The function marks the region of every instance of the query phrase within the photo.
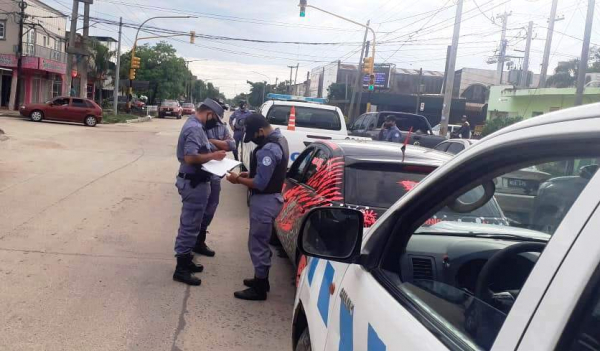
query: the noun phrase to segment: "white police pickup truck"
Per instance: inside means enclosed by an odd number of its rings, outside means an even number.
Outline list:
[[[327,207],[312,209],[305,217],[298,240],[298,248],[310,258],[301,273],[295,304],[292,337],[294,350],[344,350],[371,351],[394,350],[600,350],[600,174],[597,170],[600,159],[600,103],[561,111],[530,119],[499,131],[466,150],[424,179],[387,211],[368,232],[363,232],[363,213],[351,208]],[[532,166],[551,174],[548,184],[570,183],[571,202],[558,208],[542,194],[548,186],[541,184],[536,197],[537,204],[553,211],[557,225],[548,226],[541,223],[517,223],[498,218],[490,220],[489,205],[495,194],[494,179],[516,170]],[[447,216],[448,210],[459,215]]]
[[[264,115],[273,127],[279,128],[288,141],[290,153],[289,167],[309,143],[319,140],[356,139],[368,139],[363,137],[349,137],[347,132],[346,123],[342,112],[338,107],[324,104],[327,99],[304,97],[280,94],[267,94],[268,100],[256,112]],[[251,152],[256,146],[253,142],[248,143],[241,143],[238,149],[238,155],[245,167],[249,169]],[[295,130],[288,130],[290,115],[293,106],[295,111]]]

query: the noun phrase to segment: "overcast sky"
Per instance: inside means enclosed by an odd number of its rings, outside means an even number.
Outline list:
[[[140,23],[150,17],[170,15],[195,15],[199,18],[185,19],[156,19],[147,24],[158,27],[221,36],[278,41],[342,43],[336,45],[264,44],[250,42],[197,39],[195,45],[188,44],[189,38],[169,39],[181,56],[189,60],[202,60],[190,64],[191,71],[200,78],[212,81],[228,98],[249,90],[246,80],[275,82],[276,77],[280,80],[289,79],[290,70],[286,66],[300,64],[298,82],[303,81],[311,69],[335,60],[356,64],[364,31],[359,27],[309,8],[305,18],[299,18],[298,0],[224,0],[220,1],[158,0],[95,0],[91,8],[91,16],[117,21],[121,15],[126,22]],[[456,9],[455,0],[308,0],[308,3],[363,23],[370,21],[377,34],[376,63],[388,62],[396,64],[398,68],[408,68],[444,71],[446,48],[451,42],[453,20]],[[501,25],[496,16],[505,12],[513,12],[508,19],[508,55],[523,57],[527,23],[532,20],[534,24],[530,69],[537,73],[541,64],[551,0],[465,0],[457,65],[457,69],[464,67],[495,69],[495,64],[486,63],[499,46]],[[559,0],[558,16],[565,19],[556,22],[552,51],[550,71],[560,62],[580,56],[587,5],[586,0]],[[96,23],[91,30],[91,34],[118,37],[117,26]],[[71,2],[67,0],[44,0],[50,5],[70,15]],[[125,48],[131,47],[136,30],[125,28],[123,43]],[[600,44],[600,32],[595,25],[591,42]],[[520,67],[521,62],[517,57],[515,64]],[[600,20],[596,9],[595,21]]]

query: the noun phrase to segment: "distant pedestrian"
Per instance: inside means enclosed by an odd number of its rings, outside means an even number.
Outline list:
[[[210,193],[197,240],[193,251],[198,254],[210,257],[215,256],[215,252],[206,244],[207,230],[213,218],[218,207],[221,189],[221,178],[213,174],[210,181]],[[223,124],[219,124],[211,120],[207,123],[206,130],[207,136],[210,143],[212,151],[222,150],[227,152],[235,150],[235,143],[227,126]],[[224,104],[219,101],[222,106]]]
[[[460,128],[457,130],[456,135],[459,138],[466,139],[470,139],[471,137],[471,129],[470,124],[466,115],[463,115],[461,119],[462,124]]]
[[[180,163],[179,172],[175,183],[182,200],[182,206],[179,229],[175,242],[175,249],[177,264],[173,277],[174,280],[190,285],[200,285],[202,281],[191,273],[203,272],[203,265],[193,263],[192,251],[200,231],[210,192],[210,184],[211,174],[201,169],[201,165],[211,160],[221,160],[226,156],[226,152],[222,150],[211,152],[211,146],[204,128],[212,126],[222,124],[223,107],[212,99],[206,99],[196,110],[195,116],[188,118],[180,133],[177,148],[177,157]]]
[[[396,125],[396,119],[394,115],[390,115],[385,118],[385,121],[380,132],[378,136],[378,141],[384,141],[398,143],[402,143],[402,135],[400,129]]]
[[[239,108],[234,111],[229,120],[230,127],[232,128],[234,135],[235,144],[234,157],[238,161],[238,151],[239,145],[244,135],[245,119],[252,114],[247,108],[247,104],[245,100],[241,100],[239,103]]]
[[[288,142],[278,129],[274,129],[261,114],[253,114],[246,119],[246,134],[243,142],[253,142],[258,146],[252,153],[250,164],[250,172],[230,173],[227,178],[232,184],[241,184],[249,188],[251,192],[249,213],[250,221],[249,240],[248,245],[251,258],[254,268],[254,279],[244,279],[243,283],[248,289],[233,293],[236,298],[247,300],[266,300],[270,285],[268,280],[272,254],[269,245],[273,224],[283,205],[282,188],[286,177],[289,154]]]

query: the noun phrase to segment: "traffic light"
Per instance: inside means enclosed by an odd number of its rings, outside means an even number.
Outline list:
[[[363,61],[363,73],[365,74],[369,74],[373,72],[374,66],[374,61],[372,57],[365,57]]]
[[[306,12],[307,0],[300,0],[300,5],[299,3],[300,9],[300,17],[304,17],[306,16]]]
[[[140,58],[138,57],[133,56],[132,59],[130,68],[132,69],[136,69],[140,68]]]
[[[196,32],[194,31],[190,31],[190,44],[195,44],[195,40]]]
[[[368,89],[369,91],[373,91],[374,90],[375,78],[375,74],[370,74],[369,78],[369,84]]]
[[[130,69],[129,74],[129,79],[131,80],[135,80],[136,76],[136,69],[132,69],[134,68]]]

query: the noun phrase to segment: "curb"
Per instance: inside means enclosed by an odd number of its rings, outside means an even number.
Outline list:
[[[152,118],[151,116],[146,116],[144,117],[139,117],[136,119],[134,119],[126,120],[126,123],[136,123],[149,122],[153,119]]]

